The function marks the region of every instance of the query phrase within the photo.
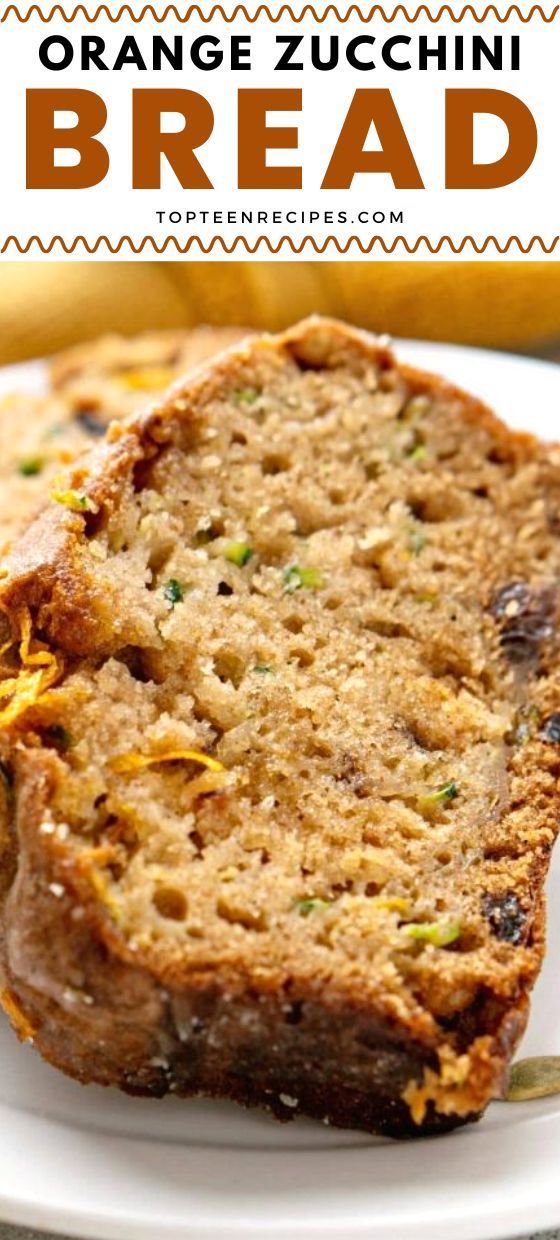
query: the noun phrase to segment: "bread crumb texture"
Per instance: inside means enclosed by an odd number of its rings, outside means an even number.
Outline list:
[[[268,1106],[283,1119],[303,1113],[399,1136],[435,1131],[477,1116],[503,1087],[542,954],[543,882],[557,823],[560,728],[557,661],[559,451],[504,429],[480,404],[441,381],[399,366],[388,348],[335,322],[311,320],[278,337],[260,337],[233,349],[136,418],[113,428],[75,468],[5,563],[0,593],[5,629],[2,735],[17,844],[4,914],[4,965],[12,1004],[43,1054],[80,1078],[116,1083],[135,1092],[206,1092]]]
[[[40,508],[50,488],[55,488],[60,473],[101,438],[112,420],[121,420],[159,396],[171,382],[206,359],[226,348],[246,334],[241,329],[201,327],[179,331],[146,333],[130,338],[108,336],[57,355],[48,364],[49,392],[42,397],[16,391],[0,398],[0,550],[5,552],[22,527]]]

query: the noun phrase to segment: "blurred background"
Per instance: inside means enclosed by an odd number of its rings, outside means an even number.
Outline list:
[[[358,325],[394,335],[479,345],[560,358],[560,263],[504,262],[353,263],[303,262],[284,263],[92,262],[41,262],[0,264],[0,364],[40,356],[111,330],[129,334],[148,328],[186,326],[197,323],[238,324],[275,330],[313,311],[340,316]]]

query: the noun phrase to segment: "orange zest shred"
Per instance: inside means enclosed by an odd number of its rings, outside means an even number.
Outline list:
[[[0,1003],[3,1009],[9,1018],[17,1033],[20,1040],[27,1041],[32,1040],[37,1031],[20,1007],[11,992],[6,987],[0,991]]]
[[[174,373],[170,367],[162,367],[154,366],[129,370],[118,377],[119,385],[130,390],[141,390],[160,389],[165,387],[170,383]]]
[[[193,797],[220,790],[229,785],[234,777],[232,773],[224,769],[220,771],[206,770],[203,773],[189,781],[186,786],[186,790],[189,795]]]
[[[32,706],[36,704],[43,694],[60,676],[62,669],[61,663],[53,652],[45,648],[31,650],[32,632],[32,623],[30,614],[27,608],[23,608],[16,617],[19,629],[19,656],[23,665],[15,676],[8,676],[0,682],[0,700],[9,699],[8,703],[0,712],[0,727],[6,727]],[[16,638],[7,645],[13,645]]]
[[[199,751],[186,749],[164,751],[149,755],[132,752],[117,756],[111,763],[113,769],[119,773],[131,773],[135,771],[158,763],[181,760],[197,762],[214,772],[224,772],[224,765],[216,759]]]
[[[107,843],[88,848],[83,849],[81,855],[81,862],[87,866],[94,865],[104,866],[113,862],[117,859],[117,850],[114,845]]]
[[[104,859],[99,856],[93,857],[94,852],[100,853],[102,849],[91,849],[82,860],[82,868],[94,893],[107,912],[109,916],[115,923],[119,923],[122,919],[121,911],[117,902],[110,894],[108,881],[95,866],[106,864],[115,857],[114,849],[112,858],[107,855]]]

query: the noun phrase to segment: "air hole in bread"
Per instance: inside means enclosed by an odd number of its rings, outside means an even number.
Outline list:
[[[291,459],[285,454],[278,453],[265,455],[263,459],[261,468],[264,475],[274,476],[282,473],[290,469],[291,465]]]
[[[184,921],[187,915],[188,907],[186,898],[183,892],[176,888],[168,887],[160,887],[154,893],[152,897],[153,904],[160,916],[167,920],[180,922]]]

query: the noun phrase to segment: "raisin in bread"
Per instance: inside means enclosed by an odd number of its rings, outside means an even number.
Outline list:
[[[543,954],[543,883],[559,817],[558,618],[560,451],[505,429],[481,404],[439,379],[408,369],[374,339],[335,322],[310,320],[277,337],[255,338],[209,364],[135,420],[116,425],[75,469],[5,563],[0,588],[5,635],[1,737],[13,819],[6,851],[1,947],[5,1006],[17,1028],[48,1060],[80,1080],[117,1085],[133,1094],[213,1094],[267,1107],[282,1120],[298,1114],[399,1137],[435,1133],[477,1117],[503,1089]]]
[[[124,419],[134,408],[152,401],[170,381],[240,339],[245,334],[239,329],[200,327],[179,332],[157,332],[129,338],[113,336],[72,349],[53,358],[50,364],[51,390],[43,397],[16,391],[0,399],[0,550],[5,551],[17,533],[42,504],[61,470],[91,447],[93,441],[103,436],[111,419]]]

